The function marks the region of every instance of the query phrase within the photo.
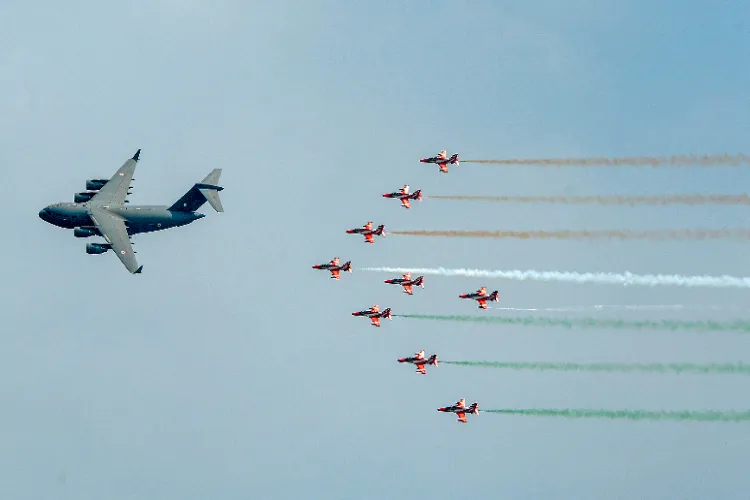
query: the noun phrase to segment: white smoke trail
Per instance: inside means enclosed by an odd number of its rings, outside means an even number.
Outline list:
[[[750,288],[750,277],[736,277],[727,275],[717,276],[691,276],[654,274],[638,275],[627,272],[621,274],[615,273],[587,273],[527,270],[492,270],[470,269],[422,268],[394,267],[373,267],[360,269],[364,271],[387,272],[403,274],[409,272],[413,274],[448,276],[458,276],[492,278],[525,281],[529,280],[534,281],[587,283],[650,286],[673,286],[696,287],[729,288]]]

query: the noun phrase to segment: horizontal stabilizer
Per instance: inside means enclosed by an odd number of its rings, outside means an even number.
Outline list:
[[[194,212],[207,201],[218,212],[224,211],[218,192],[225,189],[217,184],[221,173],[221,169],[215,169],[204,178],[202,182],[194,184],[195,185],[168,209],[171,211]]]

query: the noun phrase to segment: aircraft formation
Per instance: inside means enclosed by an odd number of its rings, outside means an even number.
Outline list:
[[[465,398],[460,398],[454,405],[436,408],[439,412],[456,414],[458,422],[467,423],[467,415],[479,415],[479,406],[477,401],[467,407]],[[397,363],[406,363],[415,365],[417,374],[427,375],[426,366],[438,366],[438,357],[435,353],[426,358],[424,349],[413,355],[397,359]],[[370,326],[381,327],[381,319],[392,319],[392,313],[391,308],[380,309],[379,304],[374,304],[369,309],[352,312],[351,316],[370,318]],[[413,295],[413,287],[425,288],[423,275],[413,278],[409,272],[399,277],[395,277],[384,280],[385,284],[397,285],[402,287],[404,294]],[[347,234],[355,234],[363,236],[365,243],[375,244],[375,236],[386,237],[385,225],[381,224],[373,229],[374,225],[372,221],[368,221],[362,227],[345,230]],[[400,200],[402,208],[408,209],[412,206],[410,200],[422,201],[421,189],[410,193],[410,186],[407,184],[397,191],[383,194],[383,198]],[[328,271],[332,279],[340,280],[341,271],[352,272],[352,262],[348,261],[341,265],[339,257],[335,257],[328,262],[313,265],[312,269]],[[489,294],[485,286],[474,292],[463,293],[458,295],[458,299],[471,299],[477,301],[479,309],[486,310],[488,301],[499,301],[497,289]],[[448,165],[460,166],[458,153],[448,157],[447,152],[444,150],[434,156],[420,159],[419,162],[439,165],[439,172],[448,173]]]

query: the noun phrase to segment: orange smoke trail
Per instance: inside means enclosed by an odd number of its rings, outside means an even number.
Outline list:
[[[737,166],[750,163],[750,156],[743,154],[731,155],[725,154],[723,155],[688,155],[617,157],[613,158],[601,157],[579,158],[548,158],[526,159],[482,160],[461,160],[461,163],[474,163],[508,165],[562,166],[650,166],[654,168],[666,166],[670,167],[696,165],[703,166]]]
[[[726,205],[750,205],[750,198],[749,194],[731,195],[706,195],[695,194],[691,195],[667,195],[645,196],[622,196],[618,195],[608,196],[487,196],[435,195],[425,196],[425,198],[462,201],[483,201],[513,203],[540,203],[563,204],[588,204],[611,205],[675,205],[679,204],[688,205],[705,205],[709,204]]]
[[[691,240],[734,239],[750,239],[750,230],[746,229],[722,230],[709,230],[699,229],[697,230],[648,230],[644,231],[616,230],[573,231],[569,230],[549,231],[513,231],[507,230],[483,231],[439,230],[431,231],[425,230],[403,231],[391,231],[390,234],[415,236],[452,237],[466,237],[506,239],[510,238],[521,239],[614,239],[632,240],[636,239],[655,240]]]

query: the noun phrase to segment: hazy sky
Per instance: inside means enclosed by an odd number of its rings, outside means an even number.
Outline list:
[[[469,158],[750,152],[749,4],[741,1],[536,1],[328,2],[131,1],[117,2],[0,2],[0,148],[5,183],[0,311],[7,322],[0,347],[0,497],[13,499],[384,498],[453,498],[464,495],[516,498],[747,498],[750,425],[555,419],[479,414],[463,426],[435,409],[464,397],[484,408],[747,409],[747,381],[739,376],[709,376],[516,372],[442,365],[423,377],[395,360],[423,349],[444,359],[515,361],[749,361],[750,339],[740,334],[542,329],[395,319],[377,330],[349,313],[377,303],[398,313],[514,314],[478,308],[456,296],[483,286],[500,291],[500,308],[608,304],[747,304],[749,293],[741,290],[620,287],[433,277],[410,298],[381,280],[394,276],[357,270],[369,265],[750,275],[744,241],[669,242],[469,240],[389,236],[370,246],[343,231],[371,220],[390,229],[568,229],[744,227],[746,208],[538,206],[427,200],[407,211],[380,196],[407,183],[425,193],[498,195],[739,193],[750,180],[746,168],[670,169],[505,167],[467,163],[445,175],[417,160],[445,149]],[[133,237],[144,274],[131,276],[113,255],[88,256],[84,241],[37,218],[48,203],[71,200],[89,178],[110,176],[141,147],[131,203],[170,204],[214,168],[222,168],[224,214],[203,206],[207,217],[184,228]],[[354,271],[337,282],[310,267],[336,256],[353,261]],[[608,317],[657,318],[666,314],[619,312]],[[686,311],[670,318],[705,318],[707,313]],[[738,314],[716,312],[710,317],[729,320]]]

